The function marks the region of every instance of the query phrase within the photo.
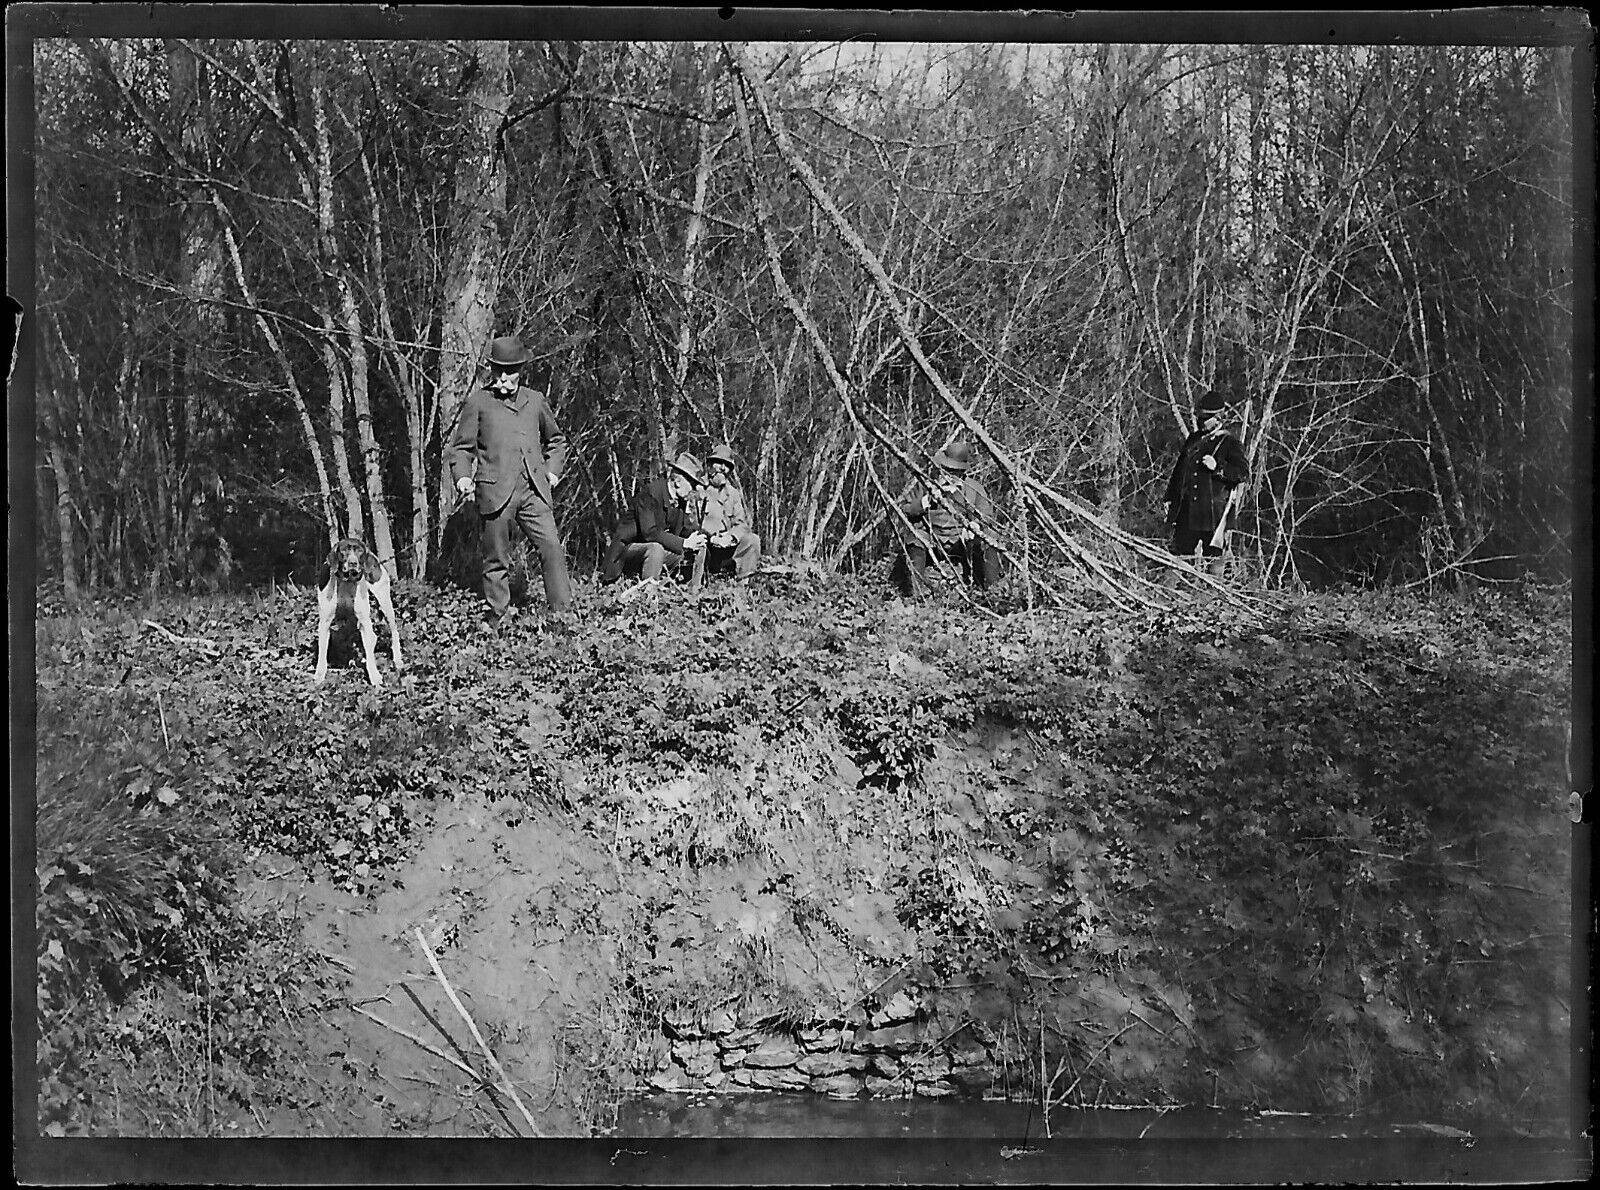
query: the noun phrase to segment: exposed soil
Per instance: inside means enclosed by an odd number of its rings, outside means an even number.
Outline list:
[[[116,673],[128,651],[162,652],[176,671],[159,709],[168,755],[190,741],[203,770],[151,759],[163,789],[212,798],[248,851],[237,881],[243,910],[290,916],[335,994],[296,1018],[279,1062],[209,1117],[206,1130],[235,1135],[588,1135],[611,1127],[620,1098],[669,1068],[669,1042],[719,1011],[770,1030],[864,1025],[899,992],[916,997],[936,1034],[971,1036],[1015,1055],[1014,1091],[1062,1095],[1061,1103],[1206,1104],[1324,1110],[1403,1109],[1529,1128],[1563,1110],[1567,1045],[1570,851],[1559,739],[1566,668],[1559,629],[1480,608],[1419,625],[1417,607],[1321,605],[1277,623],[1132,622],[1092,610],[977,617],[952,604],[907,608],[847,585],[648,604],[585,590],[576,636],[549,635],[530,620],[502,639],[477,632],[475,601],[446,592],[404,591],[409,674],[373,695],[351,665],[299,704],[279,692],[308,677],[302,606],[255,603],[250,616],[164,609],[179,634],[224,639],[232,652],[179,655],[116,616],[44,638],[40,688],[59,691],[65,664],[90,677]],[[511,1101],[416,943],[419,928],[534,1123]],[[152,1004],[142,992],[113,1012],[148,1029]],[[113,1068],[135,1078],[154,1051]]]

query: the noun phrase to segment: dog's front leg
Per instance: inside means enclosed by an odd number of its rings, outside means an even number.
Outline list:
[[[328,587],[318,589],[318,626],[317,639],[318,653],[316,670],[314,676],[314,683],[320,684],[325,680],[327,672],[328,649],[332,622],[334,618],[337,605],[336,585],[330,581]]]
[[[364,654],[368,678],[373,688],[381,687],[383,683],[375,662],[376,633],[372,623],[371,607],[366,587],[364,583],[358,590],[354,603],[354,609]]]
[[[392,589],[387,573],[379,581],[372,584],[370,588],[389,624],[391,639],[391,652],[395,668],[397,672],[404,668],[398,629],[398,623],[392,600]]]

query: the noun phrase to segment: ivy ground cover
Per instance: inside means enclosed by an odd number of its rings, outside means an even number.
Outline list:
[[[1053,1103],[1213,1104],[1330,1112],[1387,1111],[1534,1132],[1566,1117],[1571,1016],[1570,610],[1561,591],[1530,589],[1428,601],[1357,593],[1299,598],[1250,621],[1218,605],[1153,615],[1083,605],[1040,612],[935,599],[907,606],[848,578],[793,573],[734,588],[637,596],[580,585],[575,625],[551,632],[530,616],[499,637],[480,631],[478,601],[454,590],[402,586],[397,599],[410,669],[373,693],[353,663],[313,689],[314,601],[293,595],[65,608],[41,603],[38,629],[37,1006],[42,1127],[87,1134],[503,1134],[528,1128],[415,946],[420,931],[542,1132],[576,1135],[607,1128],[620,1098],[658,1064],[671,1020],[717,1012],[778,1024],[856,1019],[902,990],[920,997],[943,1024],[1006,1054],[1009,1089]]]

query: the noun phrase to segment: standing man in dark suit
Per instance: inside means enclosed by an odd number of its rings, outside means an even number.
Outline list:
[[[1197,428],[1189,434],[1178,456],[1165,495],[1172,553],[1187,557],[1193,554],[1198,546],[1203,549],[1210,575],[1221,578],[1224,572],[1223,546],[1211,544],[1225,518],[1225,508],[1230,491],[1248,478],[1248,465],[1241,442],[1222,427],[1227,403],[1222,394],[1214,390],[1206,393],[1196,407]]]
[[[450,468],[461,496],[476,492],[476,506],[483,519],[483,590],[490,624],[497,627],[513,615],[508,580],[511,526],[514,521],[540,554],[546,600],[552,613],[564,613],[572,600],[567,562],[553,513],[553,489],[560,480],[567,458],[567,441],[549,407],[545,390],[549,379],[542,373],[529,376],[536,388],[521,384],[524,367],[533,359],[519,338],[513,335],[494,339],[488,361],[491,374],[488,384],[473,391],[462,406],[450,444]]]
[[[696,455],[686,452],[678,454],[665,477],[657,476],[639,485],[629,513],[625,514],[614,528],[612,541],[602,561],[600,579],[604,584],[616,581],[630,562],[638,565],[641,580],[657,579],[665,569],[676,570],[697,551],[707,547],[707,534],[702,530],[704,470]]]

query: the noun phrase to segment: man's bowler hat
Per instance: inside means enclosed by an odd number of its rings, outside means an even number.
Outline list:
[[[532,355],[525,347],[520,338],[514,334],[497,338],[492,341],[488,362],[492,367],[504,369],[519,368],[532,360]]]

